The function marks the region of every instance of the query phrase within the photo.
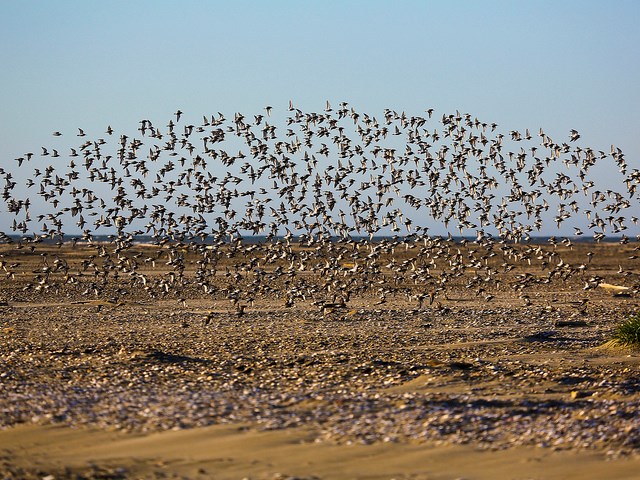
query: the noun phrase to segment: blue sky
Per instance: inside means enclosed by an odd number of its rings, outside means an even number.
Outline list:
[[[566,142],[570,129],[578,129],[585,144],[608,152],[611,143],[623,149],[631,165],[637,167],[640,150],[640,63],[637,50],[640,43],[640,1],[484,1],[420,1],[226,2],[204,1],[22,1],[0,2],[0,152],[3,164],[50,141],[52,131],[75,132],[78,127],[99,136],[107,125],[134,133],[141,118],[166,122],[178,108],[197,121],[203,114],[243,112],[247,115],[259,113],[266,104],[285,112],[289,100],[305,111],[321,111],[327,99],[336,104],[344,99],[359,111],[379,115],[385,107],[418,115],[433,107],[439,115],[459,110],[500,125],[503,131],[528,128],[535,132],[540,128]]]

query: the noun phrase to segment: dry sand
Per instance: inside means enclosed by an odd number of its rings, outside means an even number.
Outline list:
[[[333,445],[313,443],[314,434],[307,429],[299,428],[265,432],[249,430],[237,425],[205,427],[187,430],[138,435],[54,426],[29,426],[16,427],[0,433],[0,446],[4,458],[10,458],[14,466],[23,467],[25,472],[39,472],[58,478],[81,476],[100,478],[151,478],[236,479],[243,478],[266,479],[289,478],[358,479],[553,479],[638,479],[639,458],[606,459],[601,452],[553,451],[549,449],[522,447],[499,451],[478,450],[471,446],[439,446],[424,444]]]

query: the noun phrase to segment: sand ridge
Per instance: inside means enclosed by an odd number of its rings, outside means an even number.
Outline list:
[[[338,445],[313,443],[313,432],[303,428],[274,431],[257,431],[246,425],[222,425],[195,429],[138,435],[54,426],[20,426],[0,432],[0,445],[4,458],[11,451],[14,469],[24,468],[25,478],[34,478],[38,469],[56,478],[82,478],[143,478],[165,478],[172,475],[182,478],[204,479],[208,478],[227,479],[247,478],[262,479],[291,478],[354,479],[387,479],[391,478],[440,479],[464,478],[481,480],[498,478],[591,479],[613,478],[622,479],[636,479],[640,459],[627,457],[608,461],[602,453],[562,451],[525,447],[496,451],[479,450],[471,446],[378,443],[374,445]]]

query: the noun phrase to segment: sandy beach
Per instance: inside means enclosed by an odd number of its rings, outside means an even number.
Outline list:
[[[636,295],[615,296],[605,288],[583,291],[581,277],[529,288],[527,302],[507,288],[494,291],[490,301],[455,285],[432,303],[420,305],[407,296],[390,297],[383,304],[367,294],[351,297],[346,308],[322,309],[308,299],[286,308],[280,298],[259,297],[240,315],[227,301],[192,292],[152,299],[144,291],[94,298],[72,288],[41,292],[23,288],[29,277],[1,283],[2,341],[0,467],[4,478],[432,478],[436,479],[533,478],[636,478],[640,460],[638,351],[607,346],[617,325],[639,307]],[[585,257],[585,248],[600,248],[590,269],[608,283],[633,287],[638,274],[619,274],[618,263],[626,258],[619,246],[576,246],[562,257],[572,262]],[[129,289],[125,282],[109,288]],[[632,262],[621,266],[633,273]]]

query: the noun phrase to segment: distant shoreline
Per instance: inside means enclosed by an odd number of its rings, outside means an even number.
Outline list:
[[[592,236],[558,236],[531,236],[527,239],[521,239],[520,241],[510,240],[511,243],[547,244],[554,238],[559,241],[568,240],[574,243],[594,244],[599,243],[617,243],[626,237],[619,235],[611,235],[597,242]],[[60,241],[60,237],[41,237],[6,234],[0,237],[0,244],[7,244],[24,242],[31,243],[55,244]],[[76,242],[81,244],[98,243],[111,243],[116,241],[116,235],[112,234],[93,235],[91,241],[82,238],[82,234],[65,234],[62,240],[66,243]],[[383,241],[411,241],[424,238],[424,236],[401,235],[386,235],[374,236],[370,240],[368,236],[349,236],[351,240],[358,242],[365,240],[369,242],[376,243]],[[243,236],[233,236],[234,240],[247,244],[258,244],[287,239],[283,234],[270,237],[263,235],[250,235]],[[187,242],[178,238],[162,237],[154,237],[150,235],[133,236],[132,244],[144,244],[155,245],[158,241],[181,242]],[[476,236],[458,236],[434,235],[429,238],[448,239],[457,243],[463,241],[472,242],[476,241]],[[211,236],[204,241],[199,238],[188,239],[188,244],[214,244]],[[305,242],[295,235],[289,239],[293,243]],[[337,243],[344,241],[342,237],[332,236],[331,241]],[[500,242],[500,237],[486,236]],[[230,243],[230,237],[226,237],[225,243]],[[634,237],[627,237],[632,241]]]

